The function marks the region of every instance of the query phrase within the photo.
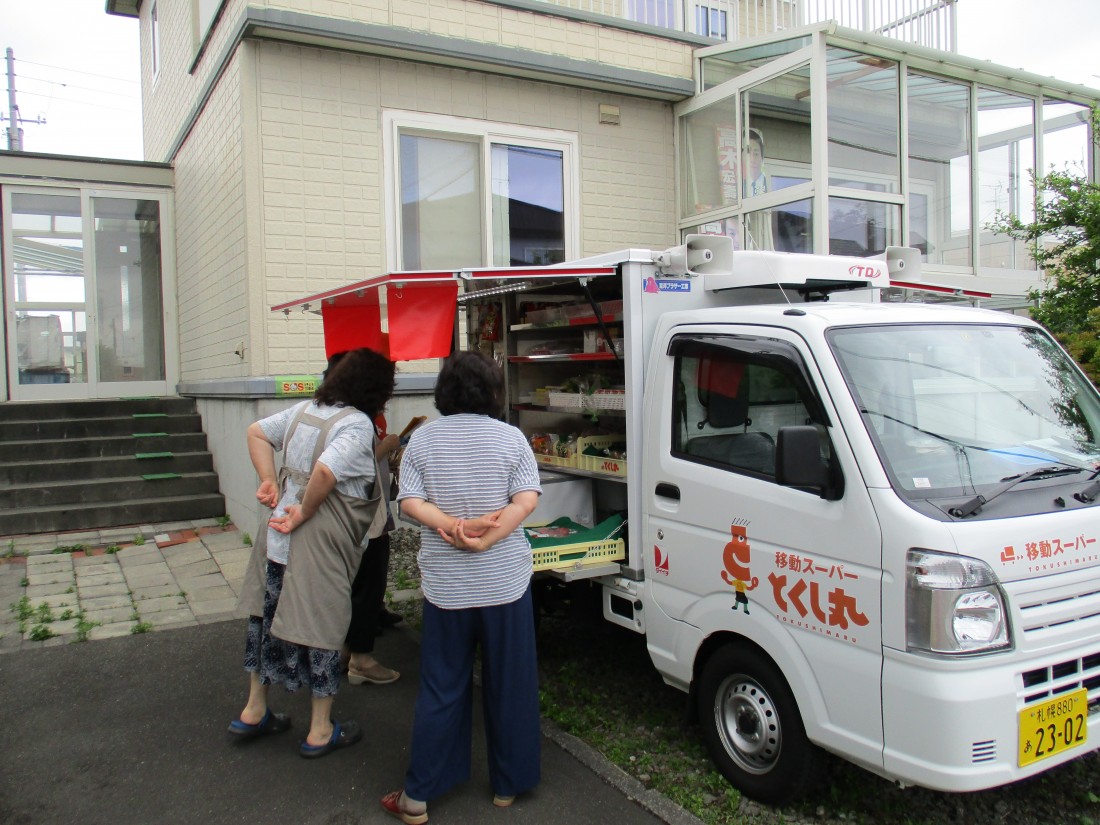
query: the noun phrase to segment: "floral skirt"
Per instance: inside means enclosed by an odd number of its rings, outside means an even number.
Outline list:
[[[340,679],[340,651],[319,649],[284,641],[271,635],[271,626],[280,597],[286,566],[268,560],[266,565],[265,592],[262,618],[254,616],[249,617],[244,660],[244,667],[247,672],[259,674],[262,685],[280,684],[292,693],[305,685],[315,697],[336,696]]]

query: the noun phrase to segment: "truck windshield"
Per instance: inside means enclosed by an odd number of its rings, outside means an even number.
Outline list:
[[[835,329],[828,337],[879,454],[898,491],[910,498],[939,499],[955,496],[987,496],[1009,482],[1056,474],[1084,484],[1100,462],[1100,396],[1046,333],[1026,326],[961,325],[897,325]],[[1022,477],[1047,466],[1052,472]]]

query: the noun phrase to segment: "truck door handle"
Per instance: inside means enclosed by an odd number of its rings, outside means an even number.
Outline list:
[[[680,499],[680,489],[675,485],[663,482],[657,484],[655,490],[655,494],[660,497],[673,499],[679,501]]]

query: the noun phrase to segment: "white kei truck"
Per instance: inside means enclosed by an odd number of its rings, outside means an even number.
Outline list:
[[[981,790],[1033,776],[1100,747],[1100,394],[1044,329],[1025,317],[966,306],[882,301],[893,274],[920,288],[911,250],[887,251],[887,260],[734,250],[724,237],[696,235],[668,251],[629,250],[551,266],[466,270],[453,275],[462,284],[456,346],[489,349],[507,369],[508,419],[530,435],[580,433],[573,450],[537,454],[547,470],[538,515],[595,524],[612,512],[625,515],[628,536],[559,548],[545,564],[535,543],[536,574],[600,587],[605,619],[645,636],[650,657],[665,682],[690,694],[714,762],[745,795],[774,804],[797,796],[814,776],[823,749],[897,783],[947,791]]]

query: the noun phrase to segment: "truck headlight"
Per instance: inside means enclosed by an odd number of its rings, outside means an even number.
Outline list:
[[[1003,650],[1011,647],[1004,596],[994,573],[988,565],[978,559],[912,548],[907,554],[906,591],[907,650],[940,654],[972,654]]]

